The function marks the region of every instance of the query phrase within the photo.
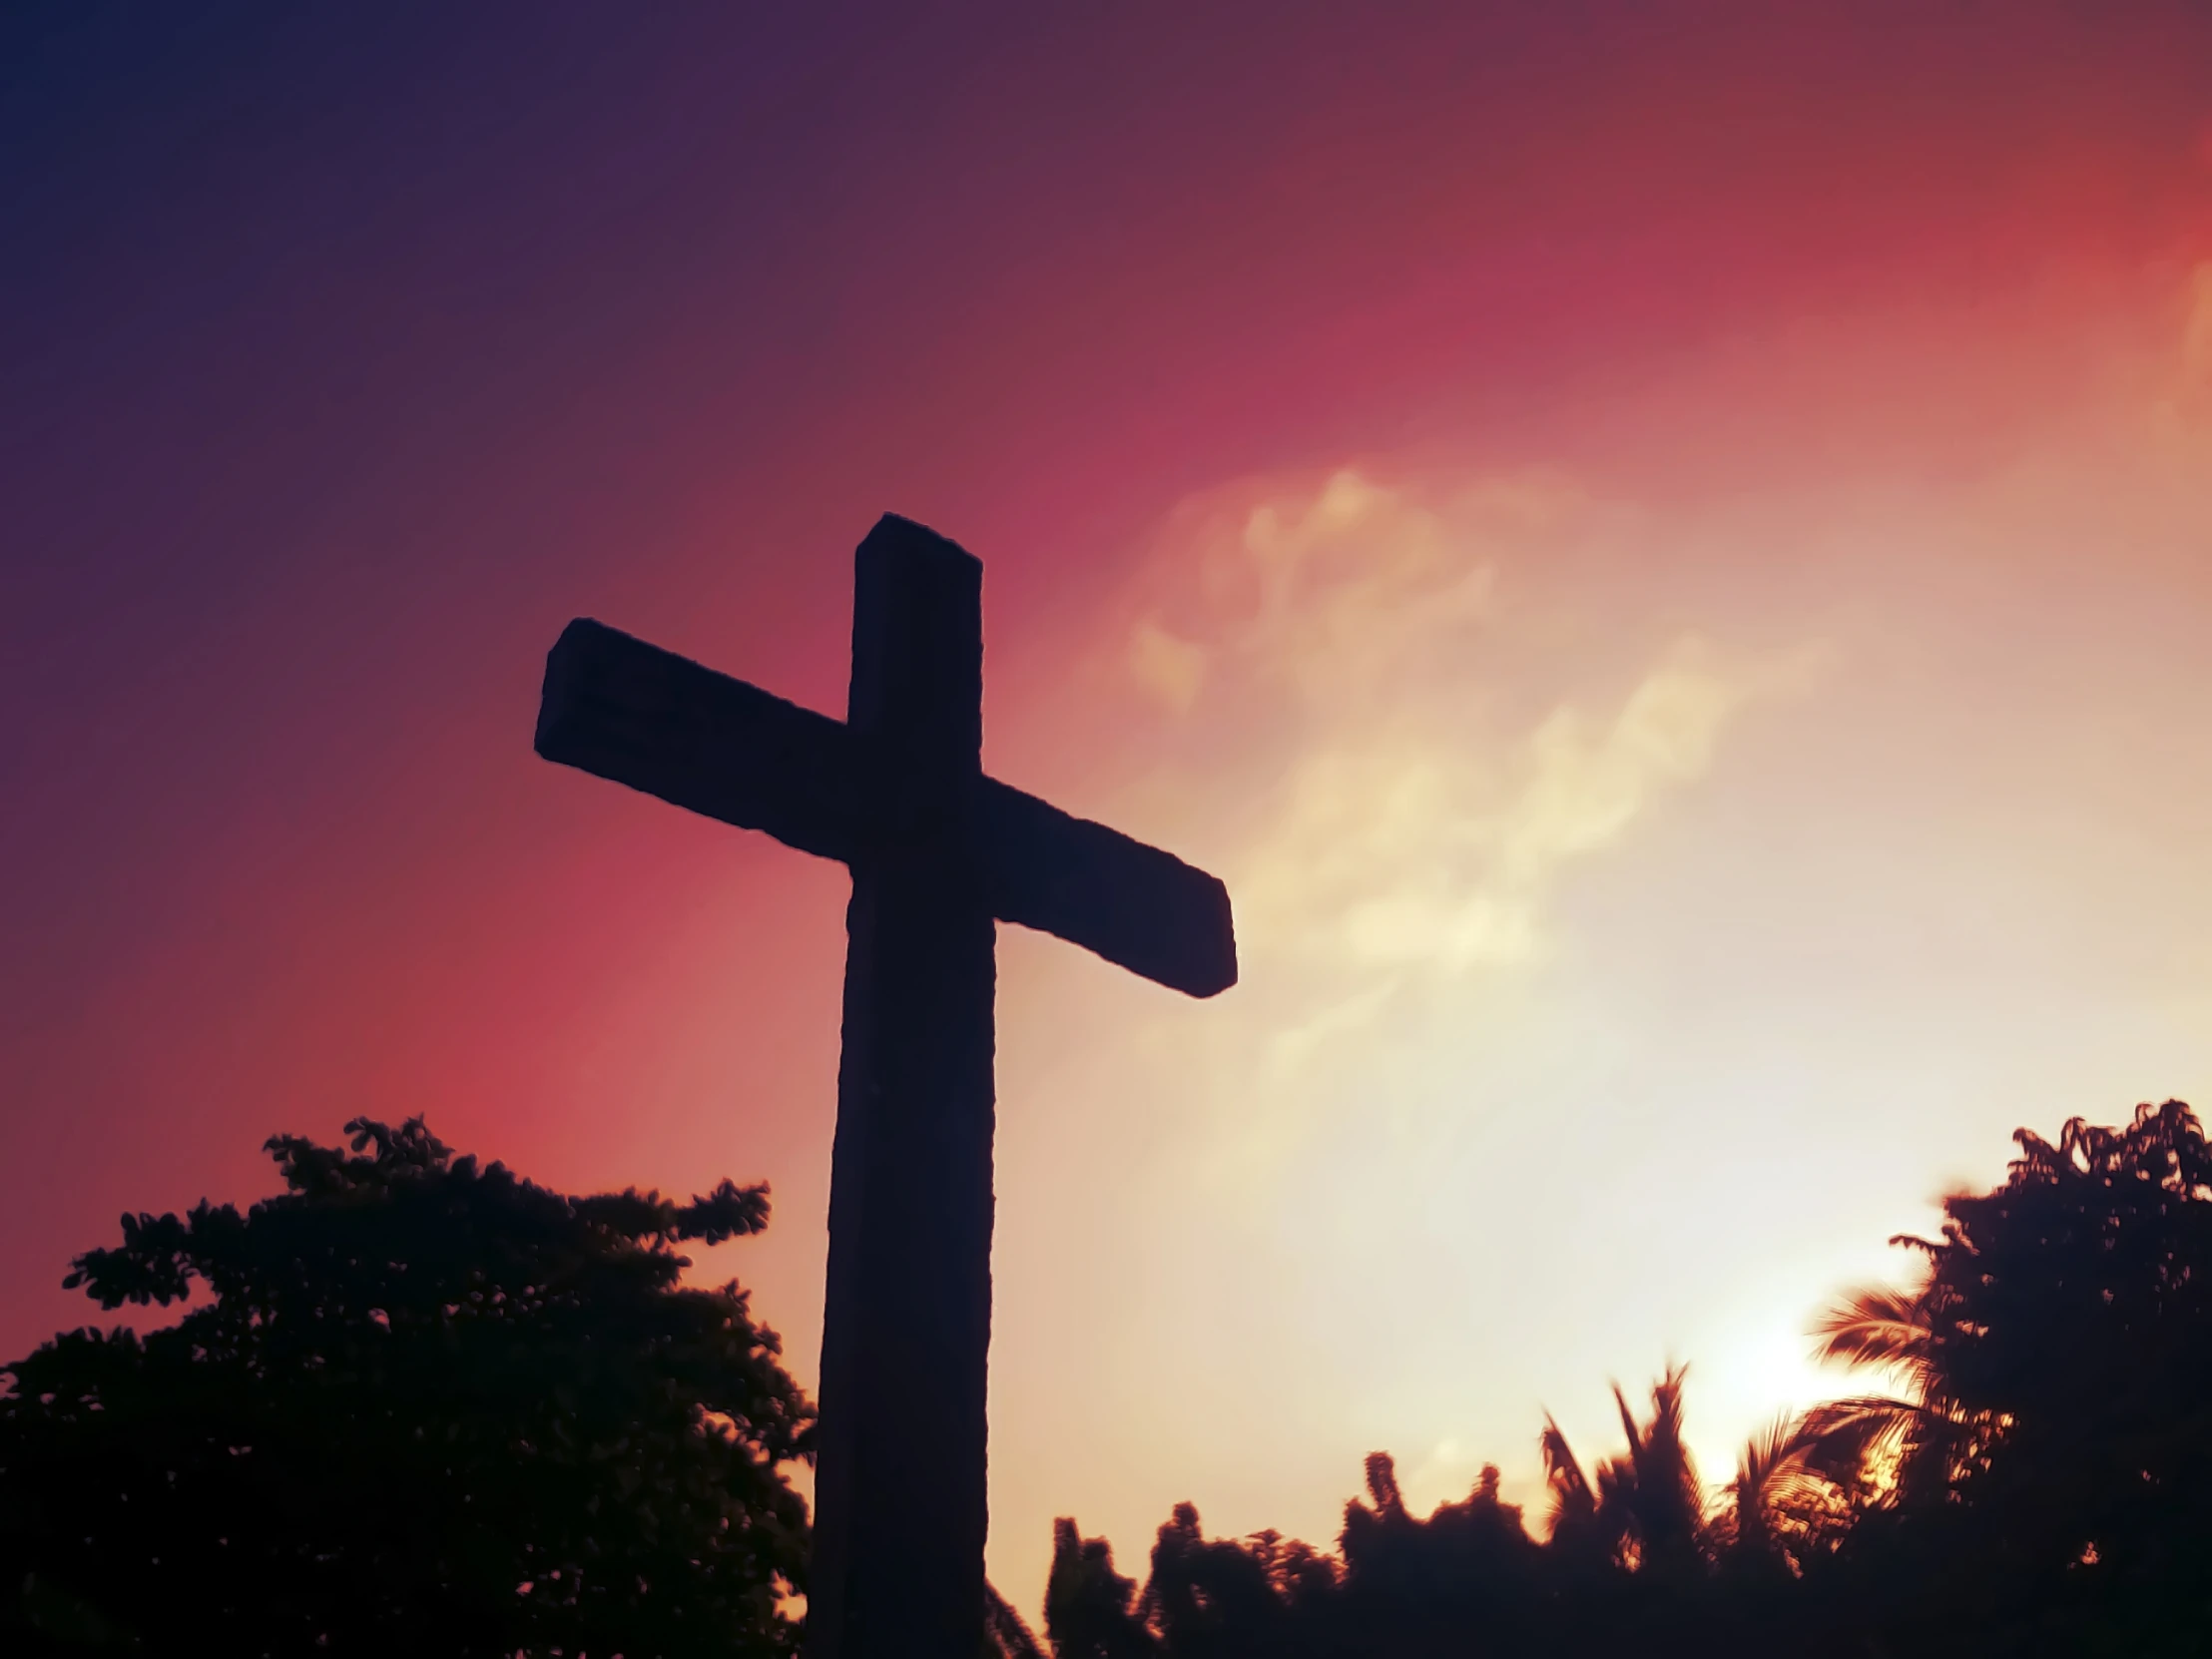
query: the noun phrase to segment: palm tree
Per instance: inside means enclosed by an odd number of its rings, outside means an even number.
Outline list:
[[[1809,1445],[1802,1435],[1803,1420],[1784,1413],[1748,1441],[1739,1456],[1736,1473],[1726,1489],[1731,1501],[1728,1519],[1732,1553],[1754,1560],[1773,1559],[1781,1553],[1776,1524],[1776,1511],[1787,1487],[1805,1477],[1805,1456]]]
[[[1585,1562],[1614,1563],[1625,1554],[1625,1516],[1616,1508],[1601,1513],[1596,1492],[1554,1419],[1548,1415],[1540,1441],[1550,1496],[1547,1514],[1548,1544],[1554,1553]]]
[[[1756,1569],[1780,1567],[1795,1575],[1803,1571],[1806,1556],[1815,1549],[1832,1548],[1850,1520],[1852,1485],[1824,1466],[1829,1431],[1819,1408],[1801,1415],[1782,1414],[1748,1441],[1740,1454],[1734,1478],[1727,1485],[1728,1506],[1714,1524],[1731,1563]]]
[[[1673,1367],[1653,1388],[1650,1420],[1639,1423],[1622,1390],[1616,1384],[1614,1395],[1628,1443],[1627,1452],[1600,1465],[1594,1482],[1586,1475],[1557,1424],[1548,1417],[1541,1442],[1551,1494],[1549,1521],[1552,1545],[1570,1555],[1605,1560],[1643,1570],[1681,1571],[1704,1562],[1711,1542],[1704,1518],[1703,1489],[1682,1433],[1682,1396],[1686,1367]]]
[[[1826,1402],[1806,1412],[1796,1432],[1804,1444],[1800,1465],[1850,1493],[1885,1503],[1947,1483],[1977,1439],[1997,1426],[1966,1412],[1945,1387],[1940,1362],[1939,1315],[1931,1288],[1915,1293],[1874,1286],[1852,1292],[1824,1313],[1814,1325],[1816,1359],[1886,1372],[1898,1391],[1851,1396]],[[1925,1240],[1901,1239],[1897,1242],[1934,1250]]]

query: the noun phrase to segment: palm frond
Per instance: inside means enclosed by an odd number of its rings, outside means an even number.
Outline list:
[[[1875,1367],[1904,1375],[1917,1385],[1925,1384],[1930,1372],[1933,1333],[1927,1306],[1920,1296],[1882,1287],[1870,1287],[1854,1291],[1823,1313],[1814,1323],[1815,1357],[1821,1361]]]
[[[1792,1465],[1801,1463],[1809,1445],[1804,1432],[1805,1419],[1783,1412],[1750,1439],[1739,1455],[1736,1473],[1726,1489],[1737,1497],[1739,1507],[1758,1505]]]
[[[1862,1395],[1823,1402],[1805,1413],[1800,1431],[1806,1445],[1802,1455],[1808,1469],[1841,1485],[1884,1476],[1934,1424],[1948,1422],[1940,1413],[1917,1401],[1879,1395]]]
[[[1044,1649],[1020,1613],[986,1580],[984,1586],[985,1608],[985,1659],[1046,1659]]]
[[[1648,1421],[1639,1425],[1618,1384],[1613,1388],[1629,1443],[1628,1462],[1634,1485],[1650,1499],[1688,1494],[1693,1505],[1702,1488],[1683,1433],[1683,1387],[1687,1367],[1677,1366],[1670,1369],[1652,1390],[1652,1415]]]
[[[1740,1454],[1735,1476],[1724,1489],[1734,1499],[1733,1532],[1738,1543],[1764,1549],[1774,1541],[1776,1513],[1840,1501],[1837,1489],[1849,1483],[1821,1464],[1823,1429],[1816,1410],[1801,1415],[1781,1414],[1748,1441]]]
[[[1547,1413],[1540,1442],[1548,1486],[1547,1529],[1555,1537],[1563,1525],[1570,1529],[1594,1515],[1597,1506],[1591,1483],[1555,1420]]]

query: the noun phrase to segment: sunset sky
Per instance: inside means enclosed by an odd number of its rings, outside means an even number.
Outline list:
[[[1047,938],[1001,930],[990,1564],[1002,1589],[1033,1611],[1059,1513],[1112,1537],[1128,1572],[1182,1498],[1218,1533],[1273,1527],[1330,1544],[1369,1450],[1391,1449],[1417,1506],[1462,1495],[1485,1459],[1536,1509],[1544,1412],[1589,1456],[1616,1444],[1609,1391],[1688,1361],[1690,1435],[1714,1481],[1752,1427],[1847,1383],[1808,1363],[1807,1322],[1838,1288],[1908,1269],[1888,1236],[1935,1226],[1940,1194],[2002,1177],[2010,1132],[2174,1096],[2212,1104],[2212,12],[2200,4],[1293,6],[918,8],[30,5],[0,15],[0,1352],[94,1316],[59,1280],[119,1214],[265,1193],[264,1136],[423,1112],[445,1140],[571,1190],[770,1180],[774,1225],[700,1265],[743,1278],[811,1386],[818,1355],[846,877],[841,869],[533,758],[529,742],[545,648],[583,613],[841,715],[854,544],[884,509],[923,519],[984,559],[988,768],[1219,872],[1236,900],[1243,983],[1194,1003]]]

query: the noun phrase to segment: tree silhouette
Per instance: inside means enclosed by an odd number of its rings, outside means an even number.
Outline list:
[[[1060,1659],[1530,1655],[1790,1653],[1817,1659],[2040,1659],[2043,1654],[2165,1659],[2212,1650],[2212,1154],[2190,1110],[2172,1101],[2111,1130],[2070,1121],[2054,1145],[2023,1129],[2007,1180],[1989,1193],[1948,1198],[1939,1240],[1900,1239],[1927,1261],[1919,1286],[1854,1292],[1814,1326],[1820,1357],[1875,1372],[1887,1385],[1772,1422],[1745,1446],[1729,1483],[1709,1501],[1683,1439],[1684,1370],[1665,1373],[1643,1417],[1614,1389],[1626,1447],[1589,1469],[1549,1418],[1539,1439],[1549,1497],[1544,1538],[1531,1538],[1489,1468],[1465,1500],[1411,1515],[1386,1453],[1369,1456],[1366,1499],[1350,1503],[1334,1558],[1264,1532],[1246,1540],[1205,1539],[1187,1503],[1162,1528],[1145,1588],[1114,1572],[1108,1544],[1058,1522],[1047,1631]]]
[[[1082,1539],[1072,1517],[1055,1520],[1055,1546],[1045,1594],[1046,1631],[1056,1659],[1145,1659],[1157,1650],[1138,1605],[1138,1585],[1115,1571],[1110,1543],[1101,1538]]]
[[[1903,1374],[1909,1399],[1844,1401],[1831,1420],[1846,1446],[1858,1434],[1876,1456],[1893,1447],[1898,1469],[1890,1497],[1854,1529],[1849,1546],[1860,1604],[1876,1610],[1902,1651],[1936,1651],[1934,1642],[2062,1642],[2050,1652],[2199,1653],[2212,1630],[2212,1578],[2202,1567],[2212,1546],[2212,1154],[2190,1109],[2172,1100],[2112,1129],[2069,1120],[2055,1145],[2023,1128],[2006,1183],[1988,1193],[1949,1198],[1940,1240],[1900,1239],[1929,1258],[1926,1282],[1910,1299],[1860,1293],[1823,1327],[1831,1349]]]
[[[680,1241],[719,1242],[766,1226],[767,1190],[728,1183],[685,1205],[638,1192],[571,1198],[451,1153],[417,1118],[397,1127],[357,1118],[346,1150],[283,1136],[267,1143],[287,1189],[246,1211],[204,1203],[186,1216],[125,1216],[120,1246],[81,1255],[70,1278],[104,1307],[188,1304],[177,1324],[149,1335],[78,1330],[12,1365],[0,1421],[0,1648],[25,1655],[111,1647],[155,1654],[780,1654],[795,1645],[779,1596],[805,1584],[806,1514],[783,1469],[806,1450],[811,1411],[739,1288],[682,1289]]]
[[[1739,1455],[1736,1472],[1725,1489],[1727,1508],[1711,1521],[1711,1532],[1725,1564],[1738,1572],[1802,1574],[1811,1560],[1836,1548],[1854,1516],[1853,1499],[1861,1490],[1855,1470],[1836,1467],[1837,1451],[1817,1411],[1801,1417],[1782,1416],[1751,1437]]]
[[[1381,1631],[1405,1652],[1449,1651],[1478,1630],[1488,1642],[1514,1651],[1537,1625],[1543,1592],[1541,1551],[1524,1527],[1520,1509],[1501,1500],[1499,1471],[1485,1464],[1466,1499],[1440,1504],[1425,1519],[1411,1515],[1404,1502],[1390,1456],[1376,1452],[1367,1458],[1368,1501],[1348,1503],[1340,1544],[1344,1564],[1339,1647]]]
[[[1675,1367],[1653,1387],[1651,1418],[1640,1424],[1619,1386],[1613,1392],[1627,1442],[1627,1452],[1600,1465],[1594,1482],[1588,1478],[1557,1425],[1548,1418],[1542,1444],[1552,1497],[1551,1533],[1561,1550],[1593,1563],[1602,1562],[1681,1577],[1693,1574],[1708,1556],[1711,1542],[1704,1518],[1703,1489],[1682,1433],[1683,1385],[1687,1368]]]
[[[1976,1414],[1951,1393],[1937,1358],[1931,1300],[1926,1294],[1874,1287],[1855,1290],[1822,1314],[1815,1324],[1816,1359],[1875,1371],[1898,1391],[1844,1397],[1813,1407],[1796,1427],[1805,1465],[1870,1500],[1887,1504],[1938,1502],[1997,1424]],[[1925,1249],[1925,1240],[1895,1240]]]
[[[783,1598],[806,1587],[807,1518],[784,1469],[807,1452],[812,1414],[738,1288],[684,1289],[681,1242],[717,1243],[766,1225],[766,1190],[725,1184],[686,1205],[639,1193],[569,1198],[450,1153],[417,1119],[395,1128],[358,1119],[346,1149],[271,1140],[285,1192],[254,1206],[124,1218],[121,1244],[78,1257],[70,1280],[106,1308],[184,1305],[169,1329],[69,1332],[11,1368],[0,1403],[0,1652],[783,1655],[800,1639]],[[2212,1151],[2189,1109],[2171,1101],[2113,1129],[2069,1121],[2054,1144],[2026,1131],[2001,1186],[1947,1199],[1938,1239],[1900,1238],[1925,1264],[1916,1285],[1854,1292],[1819,1317],[1816,1352],[1883,1382],[1762,1429],[1709,1497],[1686,1446],[1684,1369],[1668,1369],[1641,1414],[1616,1386],[1623,1449],[1587,1466],[1549,1418],[1539,1439],[1549,1498],[1542,1537],[1533,1536],[1487,1466],[1464,1498],[1411,1514],[1387,1453],[1372,1453],[1332,1553],[1277,1534],[1209,1538],[1187,1502],[1159,1528],[1142,1588],[1069,1518],[1056,1523],[1044,1629],[1056,1659],[1436,1659],[1789,1652],[1812,1659],[2021,1659],[2048,1654],[2170,1659],[2212,1647]],[[1039,1659],[1040,1645],[1011,1605],[990,1591],[982,1659]]]
[[[1044,1652],[1027,1623],[987,1579],[984,1586],[985,1616],[983,1659],[1044,1659]]]

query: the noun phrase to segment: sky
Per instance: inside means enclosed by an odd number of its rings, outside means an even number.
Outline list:
[[[1037,1607],[1056,1514],[1113,1539],[1128,1571],[1180,1499],[1217,1532],[1334,1537],[1369,1450],[1390,1449],[1416,1507],[1462,1495],[1486,1460],[1536,1509],[1546,1411],[1588,1458],[1615,1448],[1611,1394],[1687,1361],[1690,1443],[1717,1482],[1754,1427],[1852,1383],[1810,1364],[1808,1323],[1841,1288],[1910,1271],[1889,1237],[1936,1227],[1941,1194],[2002,1179],[2011,1134],[2212,1086],[2212,14],[2196,4],[1298,6],[891,8],[23,5],[0,14],[0,1348],[13,1355],[96,1313],[59,1281],[120,1213],[266,1194],[265,1136],[422,1113],[445,1140],[572,1191],[770,1181],[770,1232],[703,1255],[698,1277],[741,1276],[810,1384],[817,1365],[846,879],[841,869],[535,759],[528,745],[544,651],[570,616],[590,614],[833,715],[843,710],[852,547],[885,509],[927,521],[985,561],[987,767],[1222,874],[1237,907],[1242,983],[1194,1003],[1045,937],[1001,929],[990,1570],[1017,1605]]]

